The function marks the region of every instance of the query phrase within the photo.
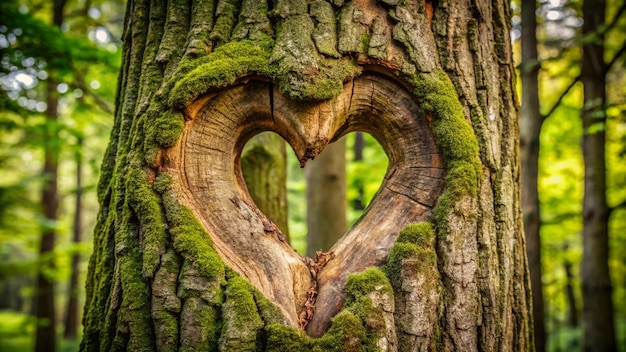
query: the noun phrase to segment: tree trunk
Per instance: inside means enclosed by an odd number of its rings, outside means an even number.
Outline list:
[[[545,351],[546,337],[541,259],[541,243],[540,232],[541,220],[538,187],[540,136],[543,118],[540,112],[538,77],[540,65],[537,49],[537,43],[536,30],[537,26],[536,13],[537,0],[523,0],[522,5],[522,60],[520,72],[522,83],[522,96],[520,130],[521,157],[522,163],[522,208],[524,216],[524,227],[532,293],[534,340],[537,352]]]
[[[55,246],[59,199],[58,192],[58,167],[60,142],[58,135],[58,94],[54,74],[47,81],[46,96],[47,107],[45,112],[46,120],[46,136],[44,150],[44,164],[42,172],[43,181],[41,203],[45,220],[43,227],[39,253],[43,265],[54,267],[54,262],[52,254]],[[35,314],[37,321],[37,325],[35,341],[35,352],[45,351],[54,352],[56,348],[56,318],[54,284],[54,277],[45,271],[51,268],[38,267],[35,289]],[[65,0],[54,0],[53,5],[53,25],[60,27],[63,22],[63,12],[65,4]]]
[[[578,327],[578,306],[576,302],[576,297],[574,291],[574,286],[573,284],[574,276],[572,272],[572,263],[566,259],[563,264],[566,277],[566,285],[565,289],[567,304],[567,317],[566,319],[568,327],[573,328]]]
[[[71,267],[71,275],[70,277],[68,301],[65,318],[64,331],[64,338],[68,339],[72,339],[76,338],[77,334],[79,320],[78,319],[79,314],[78,307],[78,294],[79,290],[78,286],[80,255],[77,251],[72,254]],[[75,155],[76,166],[75,183],[76,187],[75,202],[75,206],[72,244],[77,246],[81,243],[83,230],[82,215],[82,196],[83,192],[82,185],[82,173],[83,163],[82,159],[83,141],[82,137],[78,137]]]
[[[279,135],[268,133],[264,133],[255,136],[246,144],[241,157],[241,167],[248,191],[254,202],[262,213],[281,229],[289,243],[288,226],[288,215],[286,181],[287,176],[285,142]]]
[[[306,197],[307,201],[307,256],[314,257],[317,251],[328,251],[347,230],[346,211],[347,202],[346,193],[346,138],[342,138],[327,147],[315,160],[309,161],[305,169],[305,174],[307,185]]]
[[[290,1],[222,0],[215,3],[137,0],[129,2],[114,128],[104,162],[99,189],[101,207],[88,274],[82,350],[232,350],[284,351],[381,349],[386,351],[459,350],[532,350],[530,295],[519,195],[518,112],[514,90],[509,31],[509,6],[505,1],[488,2],[350,1]],[[367,132],[377,139],[389,157],[389,166],[380,190],[360,220],[326,253],[304,259],[289,247],[280,229],[254,204],[243,179],[240,160],[243,147],[255,133],[274,130],[291,146],[303,166],[333,141],[352,131]]]
[[[585,171],[583,209],[583,248],[582,271],[583,306],[583,351],[617,351],[616,345],[612,296],[612,289],[608,263],[609,252],[608,241],[608,221],[610,212],[606,200],[605,124],[606,124],[605,106],[606,100],[605,82],[606,70],[604,59],[604,37],[602,30],[605,20],[605,0],[593,1],[585,0],[583,4],[583,35],[589,35],[592,39],[583,45],[581,80],[584,86],[584,106],[581,114],[583,127],[582,145]]]
[[[353,149],[354,153],[354,158],[352,159],[356,162],[363,161],[363,151],[365,147],[365,140],[364,136],[362,132],[355,132],[355,140]],[[357,188],[358,194],[357,198],[353,199],[352,203],[354,210],[361,211],[365,210],[364,197],[364,189],[362,183]]]

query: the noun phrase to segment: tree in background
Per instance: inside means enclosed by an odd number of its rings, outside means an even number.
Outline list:
[[[585,175],[584,182],[583,219],[583,247],[582,270],[583,305],[583,347],[585,351],[617,351],[615,333],[612,288],[608,263],[609,257],[608,224],[610,212],[606,199],[606,136],[605,132],[606,120],[606,80],[607,68],[604,60],[604,34],[606,2],[584,0],[583,5],[583,33],[584,39],[581,72],[581,81],[584,87],[584,102],[581,114],[583,129],[582,145]]]
[[[281,229],[289,243],[287,195],[286,183],[287,179],[287,165],[285,143],[280,136],[270,133],[262,133],[254,137],[246,144],[241,157],[241,167],[248,191],[257,207],[274,223]]]
[[[42,174],[43,183],[42,190],[41,205],[45,219],[39,254],[40,258],[50,257],[55,248],[55,244],[57,236],[56,223],[58,219],[59,196],[58,191],[58,178],[60,147],[61,143],[58,134],[59,123],[57,81],[56,72],[52,71],[47,82],[46,93],[46,99],[47,107],[45,113],[46,119],[44,139],[44,164]],[[35,315],[38,321],[37,327],[35,351],[39,352],[48,351],[52,352],[56,350],[56,319],[54,279],[46,275],[44,269],[40,267],[38,271],[35,289]],[[60,28],[63,23],[65,0],[55,0],[53,4],[52,25]],[[54,265],[54,261],[48,261],[49,264]]]
[[[526,249],[528,258],[533,301],[533,320],[535,348],[538,352],[545,351],[546,337],[541,258],[541,239],[540,235],[541,219],[538,185],[539,167],[540,135],[544,117],[540,111],[538,76],[540,68],[540,63],[537,48],[537,18],[536,14],[537,6],[537,0],[523,0],[521,4],[521,16],[522,26],[521,30],[522,60],[520,67],[520,74],[522,83],[520,133],[522,172],[522,208],[524,216],[524,228],[526,239]]]
[[[527,195],[538,185],[542,209],[541,226],[544,271],[543,286],[547,293],[548,309],[546,316],[550,339],[547,347],[552,350],[577,348],[582,340],[577,326],[579,291],[579,265],[583,248],[578,234],[582,229],[583,186],[575,181],[583,179],[583,162],[579,141],[587,130],[578,126],[583,97],[578,83],[581,79],[581,45],[592,42],[595,34],[609,35],[604,43],[607,49],[606,73],[612,72],[607,83],[613,87],[610,91],[615,93],[606,105],[607,125],[599,123],[592,129],[605,129],[614,139],[607,139],[607,172],[610,189],[608,194],[618,206],[608,209],[617,209],[623,196],[617,185],[623,177],[615,141],[622,128],[619,121],[620,112],[623,108],[622,76],[623,70],[617,63],[624,50],[623,25],[624,2],[612,1],[608,3],[610,21],[605,20],[603,25],[584,36],[580,32],[583,22],[584,9],[580,8],[580,2],[541,2],[536,13],[540,20],[538,30],[540,55],[536,62],[523,54],[520,70],[523,82],[523,94],[521,134],[524,175],[535,168],[524,155],[532,148],[524,146],[530,138],[524,136],[526,130],[533,126],[530,122],[535,121],[535,127],[544,126],[541,135],[541,153],[538,184],[523,187],[523,199],[531,199]],[[535,65],[541,63],[540,78],[540,95],[544,114],[539,116],[530,112],[535,106],[525,98],[535,95],[532,82],[528,83],[529,69]],[[624,217],[612,216],[612,248],[624,242],[619,228],[624,226]],[[623,267],[616,256],[610,258],[614,278],[622,277]],[[527,240],[529,259],[532,263],[533,241]],[[524,210],[527,221],[534,217],[535,211]],[[535,19],[525,17],[522,8],[522,23],[531,23]],[[539,228],[527,228],[527,238]],[[618,286],[615,294],[622,296],[623,288]],[[617,316],[624,316],[620,311],[622,305],[617,304]],[[534,16],[529,10],[526,16]],[[519,32],[514,31],[513,36],[517,37]],[[522,34],[522,46],[526,43]],[[535,325],[539,318],[535,313]]]
[[[305,173],[307,184],[306,198],[307,204],[307,256],[314,258],[317,251],[328,251],[347,230],[346,208],[347,204],[346,189],[347,185],[346,176],[346,139],[342,138],[332,143],[314,160],[308,162],[305,168]]]

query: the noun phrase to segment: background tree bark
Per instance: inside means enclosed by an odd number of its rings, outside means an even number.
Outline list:
[[[520,138],[522,165],[522,208],[524,216],[524,227],[526,242],[526,248],[529,264],[533,302],[533,326],[536,351],[545,351],[546,341],[545,316],[542,275],[541,256],[541,239],[540,234],[541,218],[538,187],[540,140],[541,129],[544,119],[540,111],[538,78],[540,63],[537,51],[537,19],[536,14],[537,0],[523,0],[522,5],[522,61],[520,71],[522,83],[522,95],[520,129]]]
[[[70,273],[70,280],[68,289],[69,295],[66,311],[64,325],[64,338],[69,339],[76,339],[79,322],[78,294],[79,290],[79,274],[80,254],[76,252],[72,254]],[[77,136],[77,142],[75,154],[76,169],[75,178],[75,183],[76,187],[75,200],[73,230],[72,244],[77,246],[81,243],[83,235],[83,206],[82,202],[83,190],[82,180],[83,160],[82,156],[84,143],[82,136]]]
[[[588,351],[617,351],[613,313],[612,289],[608,263],[608,222],[610,213],[606,199],[606,168],[605,145],[606,135],[605,131],[606,119],[606,66],[604,62],[604,32],[606,1],[593,1],[585,0],[583,4],[583,35],[588,35],[590,40],[583,45],[581,80],[584,86],[584,103],[581,115],[583,127],[582,145],[585,171],[583,209],[583,247],[582,272],[583,304],[583,350]]]
[[[124,54],[114,126],[99,185],[100,212],[88,277],[82,350],[191,350],[208,347],[214,350],[354,350],[379,348],[390,351],[430,350],[532,350],[529,279],[523,238],[519,183],[518,114],[510,47],[509,8],[507,1],[408,2],[363,0],[349,2],[221,0],[213,7],[201,1],[181,2],[129,1],[124,36]],[[276,131],[291,145],[302,164],[317,156],[329,143],[352,131],[365,131],[377,139],[389,157],[389,168],[379,192],[358,223],[330,249],[336,254],[303,259],[286,244],[284,234],[254,205],[244,183],[240,162],[242,147],[253,135],[266,130]]]
[[[51,75],[47,82],[46,95],[46,140],[44,148],[44,164],[42,172],[43,183],[42,190],[41,204],[45,221],[43,227],[39,255],[44,265],[54,267],[53,252],[57,235],[56,230],[58,215],[59,198],[58,191],[58,166],[60,150],[60,143],[58,133],[58,98],[57,85],[54,75]],[[54,286],[54,278],[46,272],[48,268],[38,267],[35,289],[35,315],[37,319],[37,325],[35,343],[35,352],[48,351],[54,352],[56,348],[56,316]],[[53,5],[53,25],[60,27],[63,23],[65,0],[54,0]]]
[[[346,194],[346,140],[343,138],[331,144],[314,160],[308,162],[305,168],[305,175],[307,186],[306,196],[307,202],[307,256],[314,259],[316,251],[328,251],[343,234],[347,231],[346,212],[347,201]]]

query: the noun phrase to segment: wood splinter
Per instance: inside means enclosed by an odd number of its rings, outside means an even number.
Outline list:
[[[315,260],[307,257],[305,260],[313,279],[312,281],[312,285],[307,291],[307,300],[304,305],[305,309],[300,313],[299,320],[300,326],[303,331],[305,331],[306,327],[312,318],[315,311],[315,303],[317,299],[318,291],[318,285],[317,274],[328,262],[334,258],[334,252],[330,251],[329,252],[317,251]]]

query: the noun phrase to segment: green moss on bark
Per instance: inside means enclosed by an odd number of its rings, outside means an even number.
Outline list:
[[[141,231],[143,236],[142,247],[142,259],[143,265],[142,276],[152,278],[157,267],[160,261],[160,256],[166,251],[167,243],[167,235],[165,229],[165,218],[160,204],[160,200],[148,183],[148,174],[141,168],[135,167],[130,170],[128,177],[128,183],[127,187],[129,196],[129,204],[134,211],[141,225]]]
[[[346,306],[349,306],[360,298],[371,292],[377,291],[382,293],[393,294],[393,291],[385,274],[377,268],[369,268],[360,273],[348,276],[345,287],[346,299]]]
[[[171,190],[163,193],[163,200],[165,211],[173,241],[174,248],[187,259],[192,261],[207,278],[223,277],[225,268],[222,260],[213,247],[211,238],[189,209],[179,204]]]
[[[430,275],[429,279],[433,282],[439,279],[439,275],[437,269],[437,257],[435,251],[431,248],[424,248],[411,243],[405,243],[397,242],[392,248],[389,253],[386,265],[385,266],[385,271],[394,289],[400,289],[402,286],[402,266],[404,261],[408,259],[417,259],[421,264],[419,265],[426,269],[422,272]]]
[[[476,137],[470,124],[465,118],[463,110],[456,91],[448,76],[440,68],[428,73],[419,73],[408,78],[414,88],[414,93],[420,102],[420,106],[424,112],[433,118],[432,126],[437,145],[443,156],[446,169],[446,185],[433,212],[433,221],[440,235],[447,233],[447,216],[460,198],[465,195],[476,196],[482,168],[479,156],[479,149]]]
[[[235,83],[236,79],[249,74],[256,74],[264,76],[273,76],[272,69],[268,64],[269,54],[268,46],[270,42],[265,42],[260,45],[248,40],[224,44],[202,60],[187,64],[195,68],[186,73],[184,69],[174,79],[175,84],[169,98],[169,105],[182,109],[194,99],[200,95],[215,89],[229,86]]]
[[[225,289],[226,300],[222,307],[224,325],[219,340],[220,350],[227,351],[256,351],[261,343],[261,330],[264,324],[259,314],[257,306],[252,293],[254,289],[249,282],[238,276],[234,276],[229,279]]]
[[[213,42],[215,46],[219,46],[229,41],[233,28],[236,22],[239,9],[239,1],[235,0],[220,0],[217,5],[215,12],[217,18],[209,37]]]
[[[318,338],[311,338],[299,330],[285,325],[277,324],[270,324],[266,327],[267,337],[267,351],[335,351],[339,352],[352,351],[379,351],[378,341],[384,334],[387,328],[385,320],[383,316],[384,312],[378,307],[374,307],[370,294],[386,295],[393,301],[393,293],[390,283],[382,272],[377,268],[369,268],[361,273],[349,275],[345,288],[346,292],[346,307],[333,318],[329,330],[322,336]]]
[[[215,89],[227,87],[234,84],[237,79],[249,75],[258,75],[277,81],[282,93],[295,100],[324,100],[332,98],[341,93],[344,80],[354,77],[361,71],[351,59],[324,59],[320,57],[310,37],[313,26],[308,15],[290,16],[279,28],[276,47],[269,36],[259,41],[242,40],[225,44],[207,56],[182,64],[177,73],[171,81],[173,85],[167,104],[181,110],[199,96]],[[303,37],[301,29],[303,23],[308,25],[309,37]]]

